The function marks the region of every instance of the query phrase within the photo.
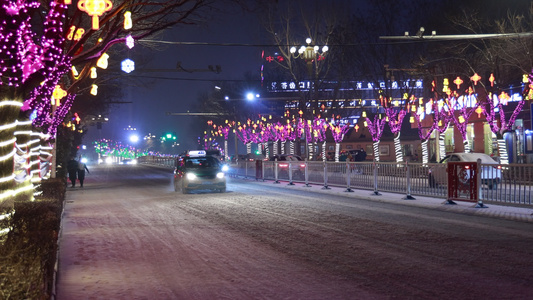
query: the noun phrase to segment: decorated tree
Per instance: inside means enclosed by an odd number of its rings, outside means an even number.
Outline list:
[[[374,114],[373,120],[367,117],[365,122],[371,134],[373,142],[373,151],[374,159],[377,163],[378,162],[380,161],[379,154],[380,156],[379,150],[379,146],[380,140],[384,130],[384,128],[386,121],[379,113],[375,113],[377,114]]]
[[[344,138],[344,137],[346,133],[349,129],[349,124],[335,124],[333,119],[328,125],[331,132],[334,140],[335,142],[335,161],[339,163],[340,145],[340,144]]]
[[[39,179],[37,170],[43,162],[55,166],[49,141],[54,141],[58,127],[69,113],[77,94],[98,96],[98,82],[105,82],[111,75],[102,70],[108,67],[118,69],[119,52],[132,47],[135,43],[154,44],[146,38],[180,24],[192,24],[200,22],[210,13],[218,11],[217,7],[223,7],[222,1],[204,0],[191,0],[148,2],[139,0],[123,1],[109,1],[80,0],[73,3],[69,0],[35,1],[0,0],[0,95],[0,158],[0,217],[11,210],[14,199],[29,200],[33,198],[33,182]],[[19,156],[27,158],[30,162],[20,165],[13,171],[17,151]],[[123,62],[130,72],[134,66],[132,60]],[[239,1],[228,0],[223,3],[235,3]]]
[[[509,119],[506,119],[505,112],[510,96],[506,93],[497,89],[493,89],[495,80],[492,74],[490,80],[493,91],[489,92],[485,89],[475,89],[478,93],[478,97],[480,104],[479,108],[483,114],[484,114],[492,132],[497,136],[498,149],[500,156],[500,160],[502,164],[508,164],[508,153],[503,134],[507,131],[511,131],[518,115],[523,108],[526,100],[533,99],[533,92],[532,88],[533,78],[533,70],[532,73],[523,76],[523,89],[521,95],[521,99],[511,113]]]
[[[401,149],[400,136],[401,129],[403,120],[407,112],[406,110],[400,107],[396,106],[397,107],[393,106],[385,108],[386,120],[391,130],[394,135],[394,142],[395,150],[396,162],[403,162],[403,154]]]

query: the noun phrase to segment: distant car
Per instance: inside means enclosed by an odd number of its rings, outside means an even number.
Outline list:
[[[249,153],[248,153],[245,158],[246,160],[247,161],[266,160],[266,158],[263,154]]]
[[[438,165],[435,165],[429,169],[428,182],[431,187],[435,187],[439,185],[446,185],[448,181],[447,166],[447,162],[475,162],[479,159],[481,159],[481,183],[487,185],[489,189],[496,189],[502,178],[501,167],[493,158],[486,154],[482,153],[451,153],[442,159]]]
[[[193,190],[216,190],[220,192],[226,192],[226,175],[225,173],[227,166],[221,164],[219,160],[212,156],[206,155],[205,151],[200,150],[198,151],[189,151],[188,154],[177,161],[177,166],[174,172],[174,187],[176,192],[181,190],[185,194],[189,193]]]
[[[121,161],[120,164],[130,165],[134,165],[137,164],[137,160],[135,159],[125,159]]]
[[[305,162],[300,156],[291,154],[284,154],[282,155],[275,155],[269,158],[269,161],[278,161],[278,165],[279,171],[281,176],[284,177],[288,176],[289,162],[291,163],[291,167],[293,174],[293,176],[300,179],[304,179],[305,166]]]

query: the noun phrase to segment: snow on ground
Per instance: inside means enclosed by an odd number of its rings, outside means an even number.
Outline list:
[[[520,299],[533,293],[529,280],[533,264],[533,224],[453,212],[453,207],[434,211],[425,206],[407,208],[382,201],[354,200],[340,193],[310,193],[303,189],[287,189],[274,184],[231,179],[226,194],[203,192],[187,195],[173,192],[170,171],[142,166],[93,166],[84,188],[69,188],[60,239],[60,254],[56,299],[359,299],[436,299],[497,298]]]

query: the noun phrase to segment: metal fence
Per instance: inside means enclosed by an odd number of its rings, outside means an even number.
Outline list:
[[[404,194],[408,197],[413,195],[428,196],[447,199],[448,193],[447,165],[438,163],[428,164],[417,163],[371,162],[350,162],[294,161],[286,162],[262,161],[258,163],[254,161],[243,161],[231,165],[228,175],[267,180],[303,183],[307,185],[336,186],[346,187],[346,190],[359,189],[372,190],[375,194],[380,191]],[[481,164],[481,178],[480,199],[484,200],[514,204],[533,205],[533,164],[511,164],[505,165]],[[142,157],[139,162],[174,168],[177,160],[171,157],[152,157]]]
[[[376,193],[380,191],[399,193],[404,193],[407,197],[415,195],[447,198],[448,190],[446,164],[397,163],[391,162],[317,162],[313,161],[305,162],[282,162],[262,161],[261,166],[258,170],[255,162],[241,162],[231,165],[229,173],[232,176],[240,176],[265,180],[286,181],[290,184],[296,182],[310,185],[335,186],[346,187],[347,190],[358,189],[370,190]],[[533,164],[486,165],[481,163],[482,172],[480,194],[480,199],[490,201],[529,205],[533,205]]]

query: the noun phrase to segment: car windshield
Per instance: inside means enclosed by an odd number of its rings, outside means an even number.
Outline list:
[[[218,163],[216,159],[212,157],[190,157],[185,159],[185,167],[188,168],[214,168],[218,167]]]

